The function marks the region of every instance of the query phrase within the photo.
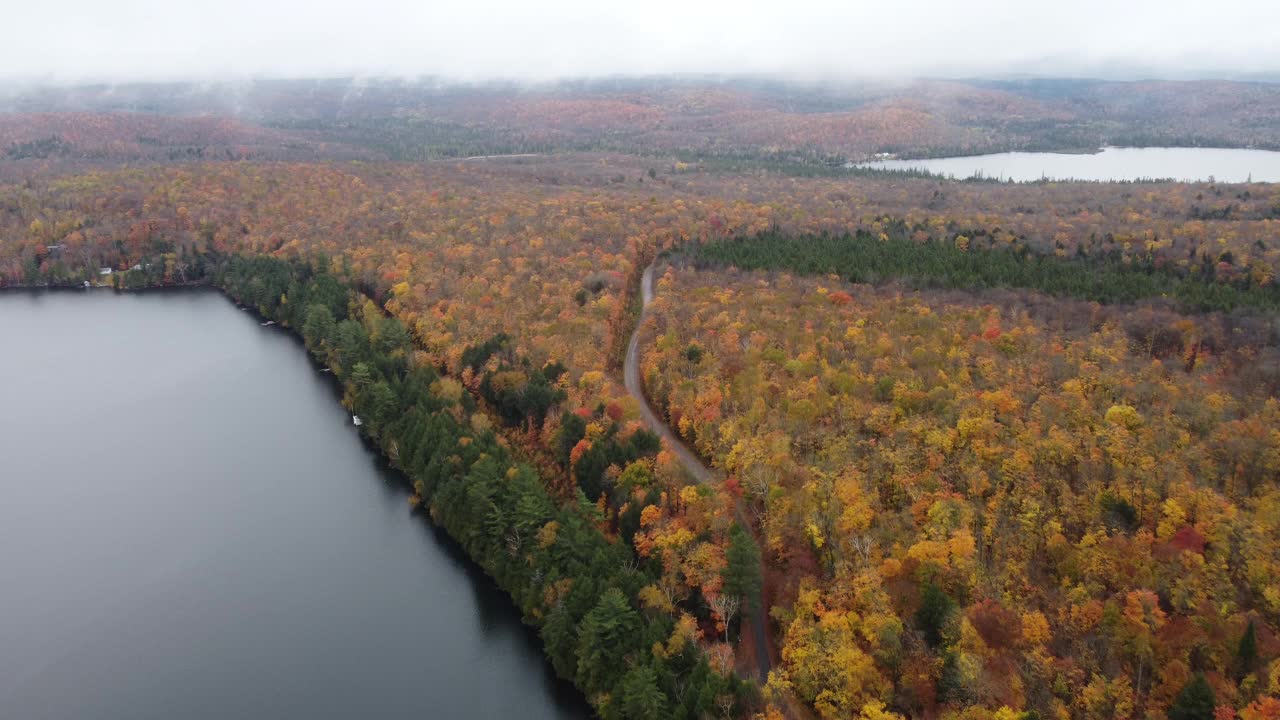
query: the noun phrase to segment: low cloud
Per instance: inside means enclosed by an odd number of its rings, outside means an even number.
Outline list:
[[[1020,0],[880,0],[797,0],[759,6],[739,0],[656,0],[644,3],[603,3],[596,0],[557,0],[537,3],[482,0],[446,4],[413,0],[225,0],[221,2],[56,0],[6,8],[7,39],[0,46],[0,79],[48,81],[205,79],[241,76],[425,75],[460,80],[547,80],[562,77],[672,73],[764,74],[823,79],[918,76],[1071,75],[1152,77],[1263,76],[1280,72],[1280,45],[1273,34],[1280,23],[1280,2],[1231,0],[1215,3],[1091,0],[1053,4]]]

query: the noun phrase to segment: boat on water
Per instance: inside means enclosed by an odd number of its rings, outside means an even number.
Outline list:
[[[360,426],[363,424],[361,419],[356,415],[352,415],[353,423],[356,426]]]
[[[259,324],[264,327],[271,326],[275,325],[276,324],[274,320],[268,320]]]

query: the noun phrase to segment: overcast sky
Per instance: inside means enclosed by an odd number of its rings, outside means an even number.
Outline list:
[[[466,80],[504,78],[541,80],[558,77],[679,72],[845,77],[929,75],[950,76],[1006,74],[1216,76],[1280,72],[1280,0],[876,0],[526,0],[14,0],[1,13],[6,27],[0,46],[0,78],[55,81],[220,78],[230,76],[434,75]]]

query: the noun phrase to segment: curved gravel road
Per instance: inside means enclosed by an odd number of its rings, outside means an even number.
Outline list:
[[[716,473],[701,460],[670,428],[656,413],[645,396],[639,366],[639,341],[641,328],[649,312],[649,307],[654,297],[654,278],[655,264],[651,264],[644,270],[641,281],[642,313],[630,338],[625,358],[624,369],[624,383],[629,394],[637,400],[642,418],[675,454],[687,471],[700,483],[707,484],[718,478]],[[758,677],[762,683],[766,681],[771,665],[765,628],[766,617],[762,601],[761,607],[743,616],[749,626],[754,640]],[[738,523],[745,529],[750,528],[740,506],[736,511]]]

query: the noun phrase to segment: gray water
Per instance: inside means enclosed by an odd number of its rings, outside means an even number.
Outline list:
[[[1103,181],[1129,181],[1143,179],[1172,179],[1186,181],[1253,182],[1280,182],[1280,152],[1244,149],[1191,148],[1124,148],[1108,147],[1095,154],[1077,154],[1017,152],[918,160],[885,160],[859,164],[864,167],[892,170],[917,169],[961,179],[980,176],[1018,181],[1035,181],[1043,178]]]
[[[212,290],[132,294],[85,292],[0,292],[0,718],[184,719],[229,718],[577,718],[589,715],[579,694],[554,679],[534,636],[522,625],[514,605],[451,543],[409,512],[404,492],[358,437],[327,376],[316,373],[296,339],[276,328],[266,328]]]

